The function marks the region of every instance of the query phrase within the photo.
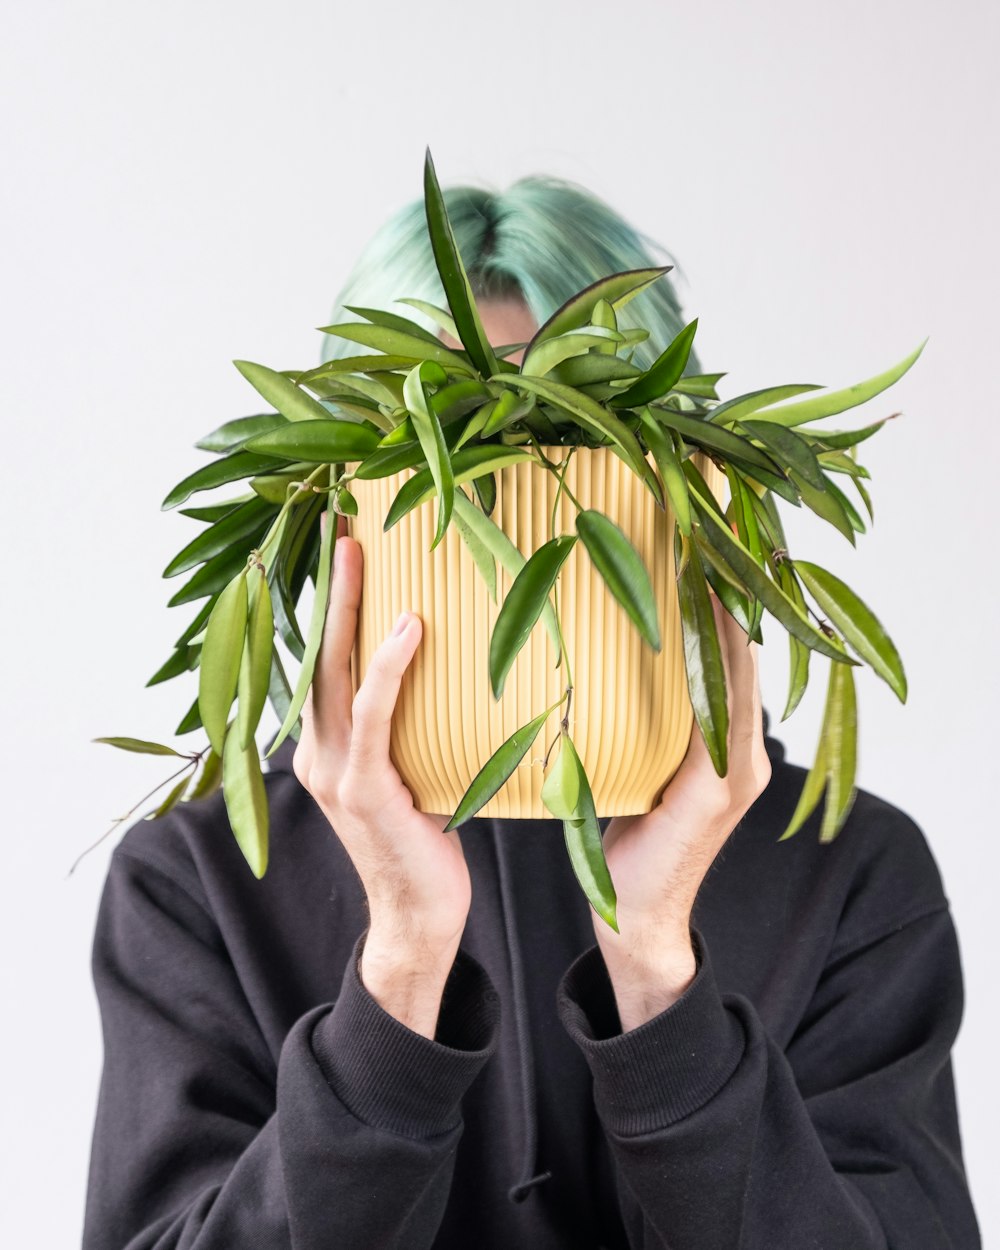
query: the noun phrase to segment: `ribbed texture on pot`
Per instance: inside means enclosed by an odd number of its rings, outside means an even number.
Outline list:
[[[356,691],[372,656],[405,608],[420,616],[424,633],[402,681],[391,730],[390,757],[420,810],[451,815],[479,770],[508,737],[558,699],[565,685],[565,661],[555,668],[556,649],[540,619],[508,672],[500,701],[493,700],[487,660],[491,633],[513,577],[497,562],[498,603],[494,603],[454,523],[432,553],[438,504],[436,496],[409,512],[385,534],[382,527],[393,498],[415,470],[407,469],[384,478],[349,483],[360,511],[348,520],[348,532],[363,547],[364,567],[358,631],[352,665]],[[574,682],[568,729],[591,784],[598,816],[649,812],[685,755],[694,719],[685,674],[673,558],[673,511],[658,509],[648,489],[611,449],[576,447],[571,457],[565,484],[584,508],[595,508],[616,522],[634,545],[650,573],[658,608],[662,649],[658,653],[648,646],[609,590],[579,539],[564,563],[556,587],[559,617]],[[526,558],[550,538],[550,520],[558,483],[554,474],[522,461],[496,473],[497,496],[492,518]],[[503,818],[551,818],[541,799],[543,758],[556,733],[565,704],[552,713],[514,773],[476,815]],[[695,453],[694,461],[720,503],[726,477],[703,453]],[[563,491],[556,512],[555,533],[575,534],[576,507]],[[567,449],[548,448],[549,458],[560,463]],[[471,482],[460,487],[479,505]]]

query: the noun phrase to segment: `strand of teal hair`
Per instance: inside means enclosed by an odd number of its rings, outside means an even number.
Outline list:
[[[521,294],[539,326],[573,293],[611,273],[672,263],[675,268],[628,302],[618,313],[620,328],[646,327],[651,337],[636,348],[633,362],[647,368],[689,319],[684,317],[672,279],[680,267],[664,248],[634,227],[597,196],[577,184],[547,174],[518,178],[504,193],[471,186],[444,187],[442,192],[459,251],[480,298],[512,287]],[[364,246],[335,301],[329,324],[358,320],[345,305],[371,307],[399,313],[436,332],[437,327],[417,309],[395,302],[403,296],[445,306],[446,301],[433,258],[422,197],[417,198],[392,214]],[[323,335],[321,361],[364,353],[363,347],[332,335]],[[702,372],[697,353],[693,349],[684,374]]]

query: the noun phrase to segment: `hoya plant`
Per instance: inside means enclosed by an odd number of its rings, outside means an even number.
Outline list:
[[[866,523],[844,487],[849,481],[871,521],[873,509],[856,449],[890,418],[849,431],[814,424],[868,401],[900,379],[927,342],[885,372],[840,390],[800,384],[771,386],[721,401],[715,387],[724,374],[684,375],[698,324],[692,319],[644,370],[631,359],[648,330],[618,328],[621,308],[669,271],[670,265],[611,274],[573,294],[525,343],[496,348],[487,341],[428,149],[423,180],[427,226],[448,308],[403,296],[395,302],[413,307],[463,346],[453,351],[421,323],[383,309],[350,307],[360,320],[322,328],[366,350],[304,371],[280,371],[244,359],[233,362],[269,410],[225,422],[195,444],[215,457],[172,487],[161,507],[176,509],[201,492],[240,484],[244,493],[180,510],[201,528],[165,568],[164,578],[185,578],[168,604],[201,606],[147,686],[197,672],[197,694],[175,731],[179,737],[202,729],[208,742],[197,752],[123,736],[95,739],[127,750],[182,758],[183,766],[152,792],[171,786],[147,820],[221,788],[232,831],[254,875],[263,877],[268,861],[268,809],[256,733],[268,702],[281,723],[268,755],[301,729],[300,713],[314,674],[328,602],[337,514],[358,515],[350,482],[411,470],[386,513],[384,532],[418,506],[436,507],[435,548],[453,521],[496,603],[498,561],[513,579],[496,616],[487,654],[492,697],[501,699],[506,675],[536,624],[545,625],[562,663],[564,647],[555,591],[565,560],[578,541],[648,647],[661,650],[660,630],[649,571],[621,527],[598,510],[577,506],[574,532],[555,533],[534,552],[522,554],[493,519],[498,471],[523,460],[557,476],[562,493],[568,461],[579,448],[611,448],[674,521],[673,546],[686,678],[695,720],[719,776],[727,774],[728,704],[723,660],[709,589],[750,638],[760,643],[765,612],[786,631],[790,653],[789,687],[782,721],[791,716],[806,690],[813,653],[830,660],[820,742],[783,839],[795,834],[826,793],[819,838],[830,842],[842,827],[854,800],[857,753],[856,666],[867,663],[904,703],[907,683],[896,646],[870,608],[832,571],[790,554],[775,498],[812,511],[854,544]],[[615,901],[590,784],[569,733],[570,657],[566,656],[566,688],[561,698],[511,735],[481,767],[450,818],[448,830],[475,815],[509,778],[554,710],[565,704],[541,794],[547,810],[562,821],[573,869],[594,909],[616,930]],[[731,498],[723,509],[691,457],[701,451],[725,473]],[[315,584],[310,619],[304,631],[295,612],[307,577]],[[293,682],[287,675],[276,644],[279,637],[299,665]],[[525,348],[520,367],[506,358]]]

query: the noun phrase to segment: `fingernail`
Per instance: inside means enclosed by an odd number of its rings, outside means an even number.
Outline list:
[[[410,616],[408,612],[402,611],[397,619],[392,632],[392,636],[397,636],[403,633],[409,622]]]

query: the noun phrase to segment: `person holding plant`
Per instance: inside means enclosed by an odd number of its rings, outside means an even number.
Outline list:
[[[761,699],[756,645],[713,595],[729,704],[729,771],[719,777],[699,732],[651,812],[602,820],[606,860],[618,894],[617,933],[586,904],[565,855],[560,821],[473,818],[448,831],[449,815],[420,812],[389,758],[389,730],[403,676],[420,651],[422,620],[407,612],[376,652],[355,694],[350,667],[361,593],[361,550],[340,519],[322,641],[298,739],[282,742],[265,777],[275,848],[263,879],[247,874],[218,793],[130,828],[113,854],[94,936],[93,969],[106,1037],[88,1188],[84,1247],[272,1248],[497,1247],[705,1250],[822,1246],[830,1250],[971,1250],[981,1243],[962,1158],[951,1053],[963,1012],[963,980],[956,932],[938,869],[922,831],[901,809],[862,789],[837,839],[820,845],[812,819],[795,839],[777,845],[805,776],[771,734]],[[594,195],[554,178],[524,178],[503,195],[456,187],[446,197],[490,343],[521,343],[569,293],[607,273],[650,265],[648,242]],[[419,201],[395,214],[365,250],[338,301],[382,308],[402,290],[441,302]],[[661,281],[634,300],[636,316],[668,340],[681,323],[675,294]]]

